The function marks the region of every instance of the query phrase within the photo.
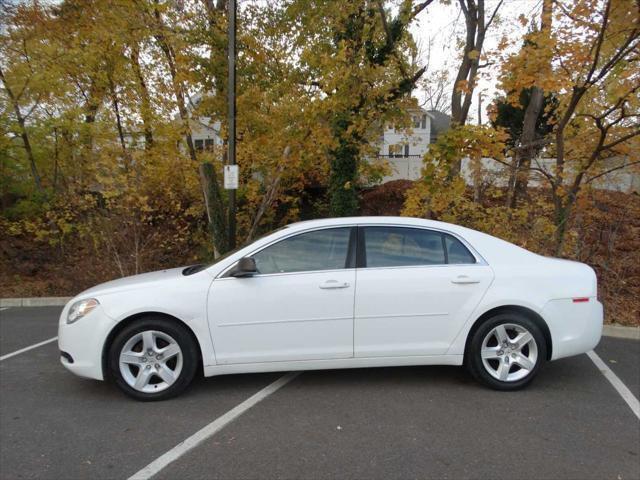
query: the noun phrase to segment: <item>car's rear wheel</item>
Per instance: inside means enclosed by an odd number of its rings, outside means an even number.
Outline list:
[[[506,312],[493,316],[486,321],[473,333],[465,359],[468,368],[474,377],[482,383],[497,390],[514,390],[522,388],[531,382],[546,359],[546,344],[543,333],[536,323],[529,318],[517,312]]]
[[[123,329],[115,338],[109,351],[109,372],[118,387],[127,394],[137,399],[146,401],[163,400],[178,395],[188,387],[194,377],[198,364],[197,346],[188,331],[179,323],[163,318],[148,317],[134,322]]]

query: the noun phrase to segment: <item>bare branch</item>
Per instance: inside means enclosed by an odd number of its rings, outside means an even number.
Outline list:
[[[525,150],[532,148],[536,148],[540,147],[545,146],[551,143],[553,141],[549,138],[543,138],[529,142],[525,144],[519,145],[514,148],[518,151]]]
[[[608,23],[609,15],[611,4],[611,0],[607,0],[604,12],[600,30],[597,37],[595,45],[595,52],[592,65],[588,73],[586,78],[585,83],[590,83],[593,75],[597,66],[599,60],[602,44],[604,40],[605,33]]]
[[[503,3],[503,0],[500,0],[500,1],[489,18],[485,26],[485,30],[489,28],[491,24],[494,20],[499,9]]]
[[[465,0],[459,0],[459,3],[465,17],[468,17],[469,13],[469,11],[465,4]]]
[[[612,148],[636,136],[640,135],[640,128],[628,134],[623,136],[608,144],[602,146],[601,150],[607,150]]]
[[[433,0],[427,0],[423,2],[416,5],[413,9],[410,18],[412,19],[418,15],[421,12],[428,6],[432,3],[433,3]]]
[[[585,180],[585,183],[589,183],[599,178],[615,171],[630,167],[631,166],[638,164],[640,164],[640,160],[624,164],[607,170]]]
[[[384,7],[381,0],[378,0],[376,3],[381,18],[381,22],[386,36],[386,44],[388,48],[391,48],[393,44],[392,34],[389,28]]]

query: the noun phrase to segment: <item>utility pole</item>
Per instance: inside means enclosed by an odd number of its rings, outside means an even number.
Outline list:
[[[478,92],[478,125],[482,125],[482,93],[480,92]]]
[[[228,166],[228,170],[235,170],[238,179],[236,163],[236,9],[236,0],[228,0]],[[237,183],[234,187],[229,188],[228,230],[229,238],[229,250],[234,249],[236,242],[236,195]]]

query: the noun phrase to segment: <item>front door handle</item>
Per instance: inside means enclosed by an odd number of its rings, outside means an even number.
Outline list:
[[[338,289],[350,287],[348,282],[340,282],[336,280],[327,280],[319,285],[319,288],[324,289]]]
[[[467,276],[468,275],[460,275],[451,280],[452,283],[457,284],[475,284],[480,283],[480,279],[475,278]]]

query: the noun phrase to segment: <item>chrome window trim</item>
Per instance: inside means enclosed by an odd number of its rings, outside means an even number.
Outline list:
[[[251,275],[249,278],[275,277],[280,276],[303,275],[308,275],[322,273],[342,272],[346,272],[355,271],[355,268],[345,268],[341,269],[316,270],[308,271],[286,272],[271,273],[267,274],[259,274]],[[238,280],[238,278],[229,276],[230,277],[220,277],[215,280]]]
[[[458,240],[469,250],[476,260],[476,263],[462,264],[444,264],[422,265],[393,266],[385,267],[368,267],[360,268],[362,270],[392,269],[405,268],[427,268],[440,267],[463,266],[488,266],[486,260],[462,237],[456,233],[441,228],[416,225],[411,225],[391,223],[348,223],[350,224],[331,225],[316,227],[311,227],[304,230],[295,231],[288,235],[274,240],[273,241],[250,252],[246,256],[252,256],[261,251],[279,242],[298,235],[315,231],[340,228],[367,227],[383,227],[406,228],[419,229],[437,232],[447,234],[452,236]],[[325,272],[341,272],[353,270],[357,270],[358,268],[344,268],[342,269],[316,270],[311,271],[285,272],[266,274],[257,274],[252,276],[252,278],[288,275],[311,274]],[[224,276],[238,263],[236,261],[219,273],[214,280],[232,279],[237,280],[235,277],[228,277]]]
[[[450,235],[460,241],[469,251],[475,259],[475,263],[453,264],[447,263],[443,264],[421,265],[392,266],[386,267],[363,267],[366,269],[379,269],[402,268],[431,267],[466,266],[473,266],[477,265],[488,266],[488,264],[484,258],[463,238],[457,234],[448,230],[434,227],[392,224],[383,224],[373,223],[371,224],[360,224],[359,227],[387,227],[402,228],[419,229],[431,231]]]

